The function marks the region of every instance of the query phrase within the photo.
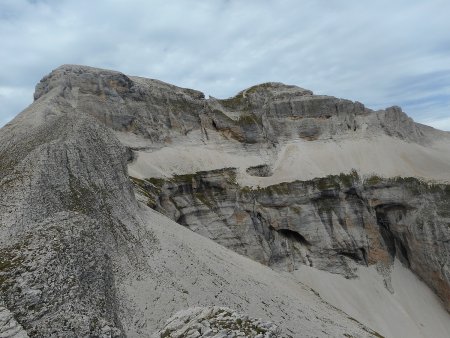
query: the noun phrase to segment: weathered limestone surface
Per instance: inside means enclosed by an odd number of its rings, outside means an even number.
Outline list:
[[[1,280],[2,299],[30,336],[72,336],[99,335],[106,332],[112,336],[121,336],[121,325],[117,316],[117,298],[115,294],[113,255],[127,261],[135,243],[133,236],[133,194],[126,175],[125,151],[111,133],[87,114],[79,115],[59,97],[47,104],[57,113],[44,111],[40,121],[35,121],[32,109],[22,115],[32,125],[12,124],[2,129],[0,145],[1,170],[0,187],[0,204],[1,224],[0,251],[2,259]],[[128,226],[124,227],[122,222],[127,222]]]
[[[258,319],[250,318],[246,315],[240,314],[228,308],[220,307],[213,307],[205,308],[198,307],[187,309],[179,312],[169,319],[165,327],[153,336],[156,338],[163,337],[183,338],[209,337],[214,338],[255,337],[262,338],[274,338],[280,336],[280,332],[275,324]]]
[[[13,314],[6,308],[0,303],[0,337],[5,338],[28,338],[29,336],[23,328],[14,318]]]
[[[211,133],[218,132],[226,138],[232,138],[245,143],[275,143],[285,139],[302,138],[308,140],[324,139],[357,133],[378,132],[401,137],[408,140],[423,142],[429,141],[429,133],[439,133],[432,128],[414,123],[398,106],[375,112],[365,107],[362,103],[320,95],[313,95],[311,91],[278,83],[268,83],[255,86],[241,92],[232,98],[223,100],[213,98],[205,99],[204,94],[194,90],[181,88],[155,80],[127,76],[117,72],[79,66],[68,65],[60,67],[44,78],[36,87],[35,98],[38,102],[44,94],[56,91],[79,112],[87,112],[109,127],[119,131],[126,131],[143,136],[152,141],[154,145],[172,143],[194,132],[202,132],[206,140]]]
[[[292,271],[302,264],[350,277],[355,277],[354,272],[357,264],[368,265],[376,264],[388,268],[397,257],[435,290],[449,309],[450,271],[447,263],[450,258],[449,246],[450,230],[450,186],[425,183],[413,178],[382,179],[376,176],[363,180],[355,173],[312,180],[284,183],[259,189],[240,186],[235,182],[235,169],[225,169],[188,175],[180,175],[166,181],[161,179],[133,180],[138,189],[147,199],[148,205],[163,213],[179,223],[239,253],[277,269]]]

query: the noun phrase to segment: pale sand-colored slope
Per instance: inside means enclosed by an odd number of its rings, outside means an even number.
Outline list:
[[[318,291],[321,297],[363,323],[369,326],[386,337],[400,337],[445,338],[450,337],[450,317],[434,293],[408,269],[402,266],[400,262],[396,260],[391,277],[394,293],[392,294],[384,287],[383,280],[374,267],[368,268],[361,267],[358,272],[359,278],[350,280],[338,275],[331,274],[327,272],[304,266],[294,273],[298,279]]]
[[[117,281],[121,312],[121,319],[128,337],[147,337],[153,332],[162,327],[165,321],[178,311],[189,307],[219,305],[228,307],[256,318],[269,320],[283,328],[284,337],[326,337],[341,337],[345,334],[355,337],[373,336],[358,323],[352,320],[348,316],[317,297],[311,290],[300,283],[291,274],[282,275],[262,265],[229,250],[208,239],[202,237],[148,208],[143,205],[141,216],[155,242],[153,245],[147,247],[149,269],[123,276]]]
[[[375,136],[371,138],[336,140],[308,141],[298,140],[287,143],[275,149],[258,149],[254,147],[243,148],[238,142],[232,142],[216,144],[195,144],[173,145],[153,151],[137,151],[137,160],[129,166],[130,175],[142,178],[155,177],[169,177],[174,174],[185,174],[205,170],[218,169],[226,167],[235,167],[239,169],[238,180],[241,185],[256,186],[263,186],[296,180],[307,180],[332,174],[348,173],[355,168],[362,176],[377,175],[386,177],[409,176],[438,181],[450,181],[450,139],[442,139],[428,146],[408,142],[389,136]],[[269,177],[256,177],[248,175],[245,171],[247,167],[266,164],[273,168],[273,175]]]
[[[431,180],[450,181],[450,142],[446,143],[442,142],[427,147],[414,143],[409,143],[396,138],[384,136],[371,139],[345,140],[340,141],[300,142],[290,144],[283,148],[274,166],[273,180],[278,181],[282,180],[289,181],[297,179],[309,179],[315,177],[321,177],[331,174],[347,173],[354,168],[363,175],[376,175],[388,177],[403,176],[417,177]]]

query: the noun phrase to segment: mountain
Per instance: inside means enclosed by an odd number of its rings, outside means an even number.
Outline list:
[[[228,99],[205,98],[203,93],[152,80],[84,66],[63,65],[42,79],[35,89],[35,102],[0,130],[0,334],[5,337],[81,337],[211,336],[216,324],[228,313],[234,330],[245,334],[290,337],[344,336],[362,337],[373,336],[447,337],[450,333],[450,274],[449,265],[450,213],[450,134],[413,122],[398,106],[375,112],[356,102],[314,94],[308,90],[279,83],[268,83],[251,87]]]

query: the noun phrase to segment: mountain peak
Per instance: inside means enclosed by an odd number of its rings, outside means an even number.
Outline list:
[[[130,88],[133,82],[125,75],[119,72],[115,71],[79,65],[68,64],[64,64],[54,70],[49,74],[43,77],[35,87],[34,100],[38,100],[42,96],[55,88],[65,89],[66,88],[79,87],[86,91],[97,91],[101,86],[101,80],[122,91]]]
[[[285,94],[296,95],[313,95],[313,92],[307,89],[302,88],[295,85],[290,85],[279,82],[267,82],[259,84],[250,87],[244,90],[239,93],[245,95],[256,93],[269,93],[275,95]]]

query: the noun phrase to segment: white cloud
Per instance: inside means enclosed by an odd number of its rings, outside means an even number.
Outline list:
[[[421,123],[426,124],[433,127],[437,129],[450,131],[450,117],[446,117],[444,118],[433,120],[428,120],[418,121]]]
[[[358,100],[376,109],[396,104],[418,120],[442,119],[450,115],[449,103],[450,69],[450,23],[446,15],[450,12],[450,2],[443,0],[410,0],[365,2],[354,0],[343,1],[313,0],[245,0],[213,0],[205,1],[183,0],[119,1],[57,0],[4,0],[0,5],[0,57],[2,64],[0,71],[0,87],[29,88],[29,94],[22,95],[23,105],[16,111],[18,98],[12,94],[1,96],[0,125],[5,122],[5,116],[17,113],[28,104],[32,93],[31,89],[40,78],[61,64],[74,63],[114,69],[130,74],[156,78],[182,86],[198,89],[217,97],[228,97],[244,88],[259,82],[276,81],[299,85],[317,92]]]
[[[32,103],[32,98],[33,88],[23,87],[4,87],[0,86],[0,127],[10,121],[10,120],[27,106]]]

